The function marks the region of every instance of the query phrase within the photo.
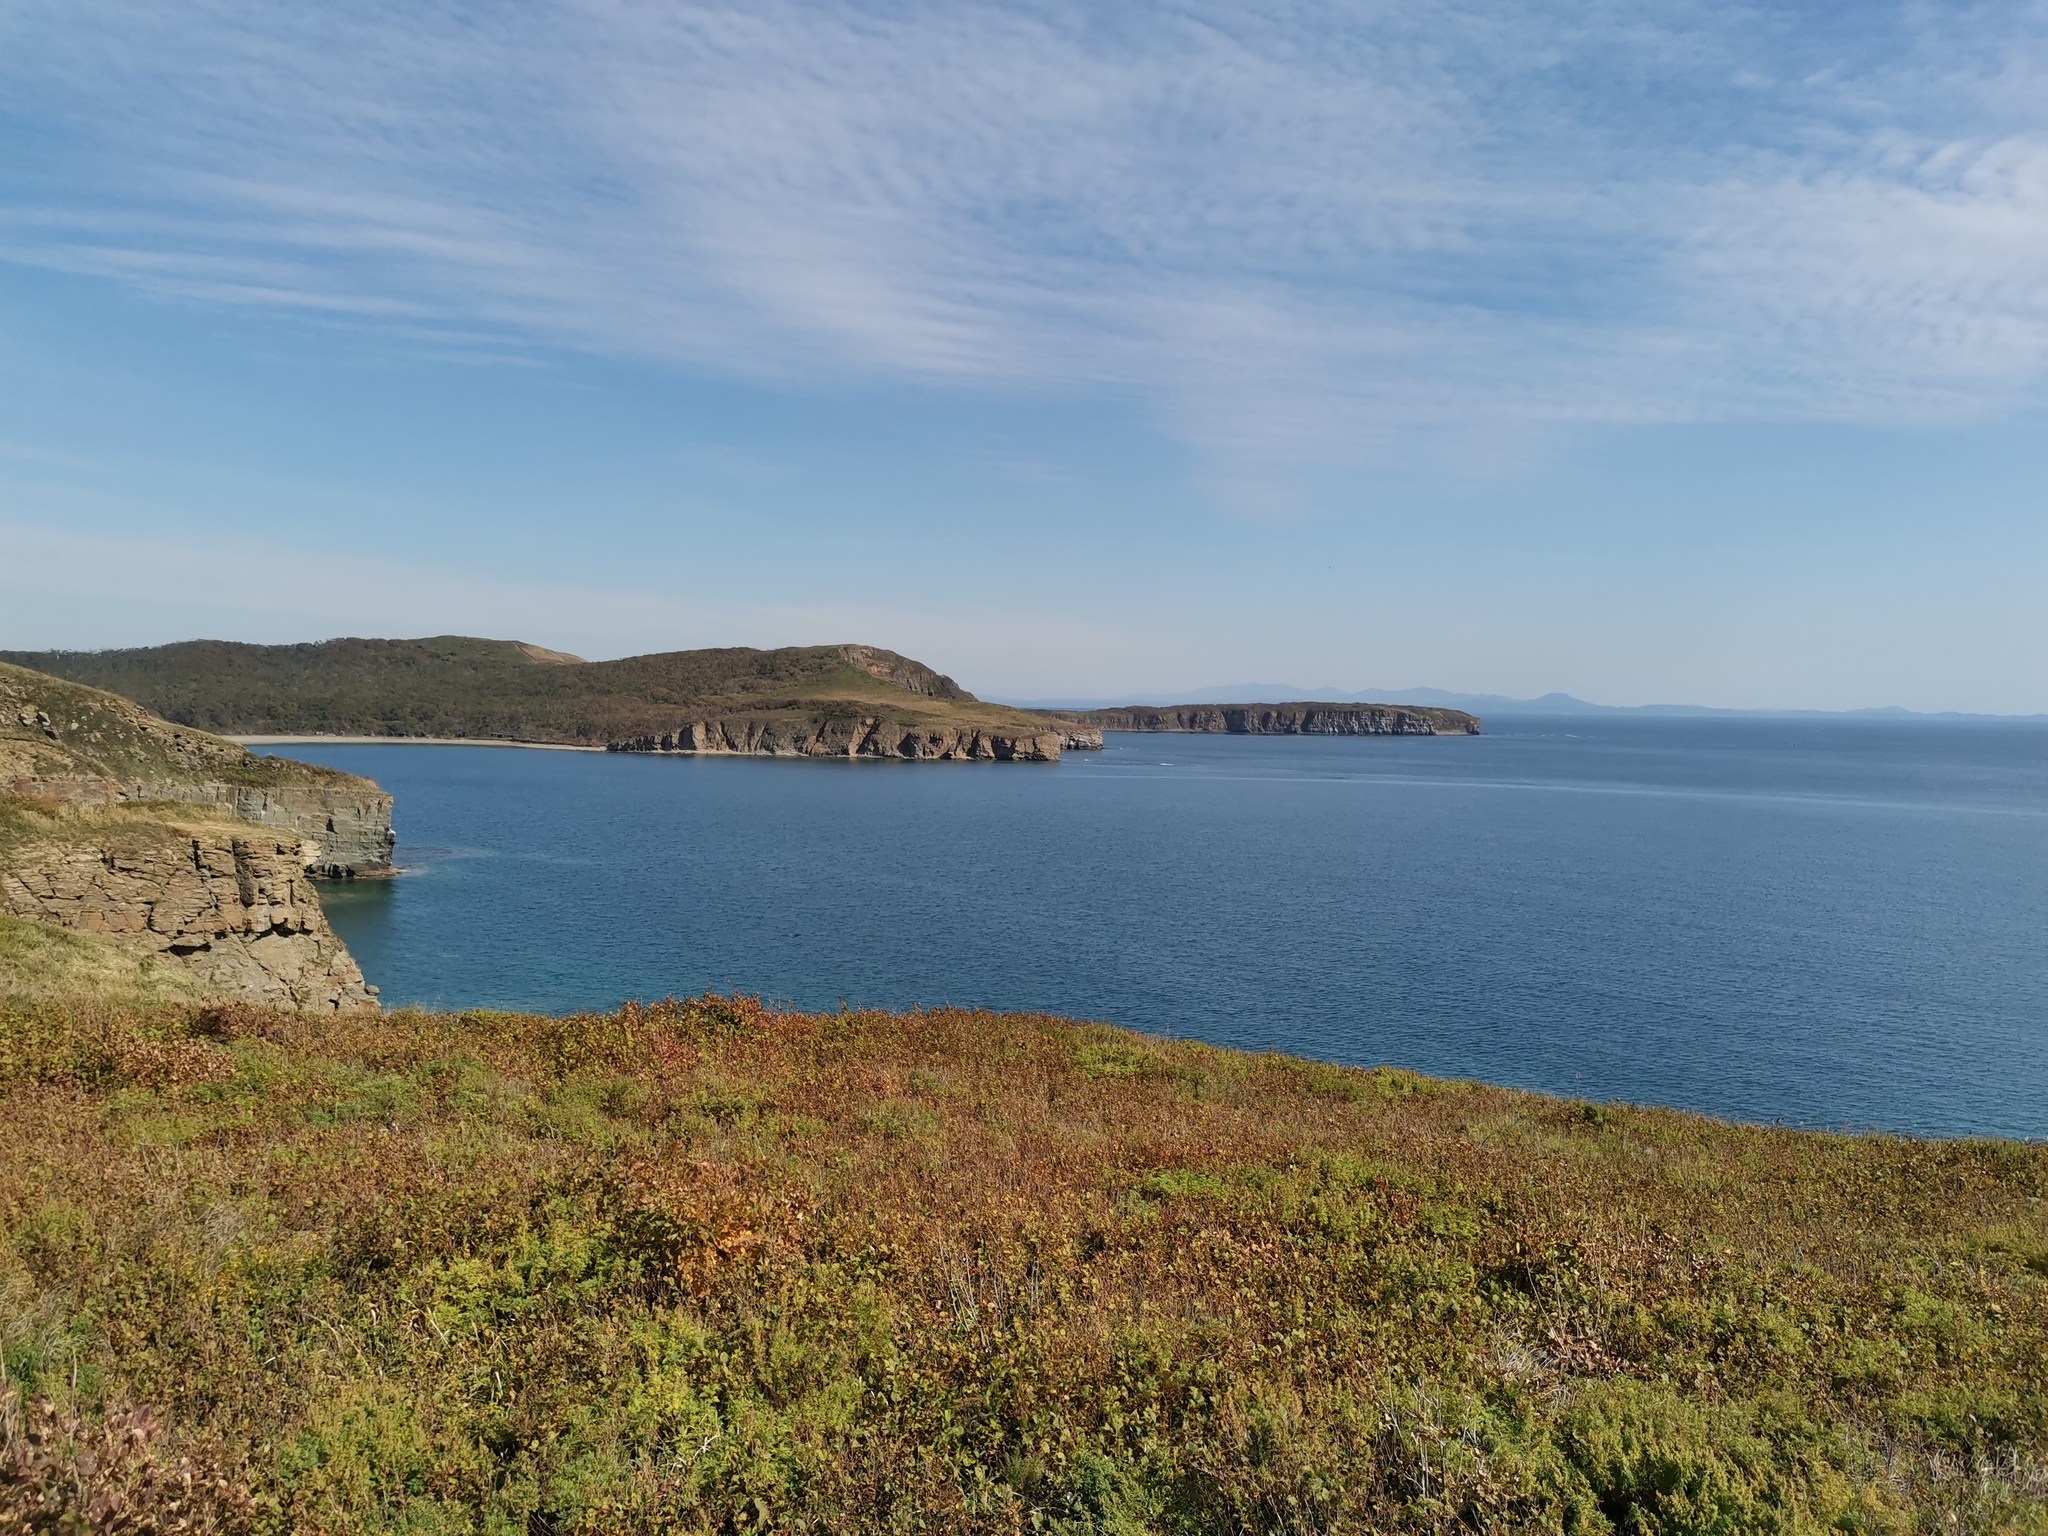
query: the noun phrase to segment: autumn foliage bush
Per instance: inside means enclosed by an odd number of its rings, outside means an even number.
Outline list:
[[[1211,1049],[1054,1019],[969,1013],[799,1015],[717,996],[564,1019],[478,1014],[313,1020],[242,1007],[128,1013],[43,1007],[0,1016],[0,1531],[497,1532],[1436,1532],[2048,1531],[2048,1148],[1802,1133]]]

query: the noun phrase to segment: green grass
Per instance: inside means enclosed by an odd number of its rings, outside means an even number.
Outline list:
[[[565,1020],[485,1014],[310,1021],[248,1009],[18,1007],[0,1014],[0,1330],[13,1396],[0,1421],[0,1529],[58,1529],[65,1509],[260,1531],[1647,1532],[2048,1531],[2048,1148],[1810,1134],[1163,1042],[1053,1019],[975,1013],[775,1015],[741,999],[709,999]]]

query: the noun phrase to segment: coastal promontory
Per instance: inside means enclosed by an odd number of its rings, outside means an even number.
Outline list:
[[[597,663],[516,641],[447,636],[418,640],[345,639],[272,647],[206,640],[129,651],[1,653],[7,660],[124,695],[173,722],[236,737],[350,736],[486,740],[634,752],[727,753],[924,760],[1057,761],[1063,750],[1101,746],[1099,727],[981,701],[946,675],[893,651],[855,644],[757,650],[744,647],[668,652]]]
[[[328,1013],[375,1007],[374,991],[328,924],[309,875],[341,879],[391,873],[391,798],[369,780],[311,765],[255,756],[237,744],[155,718],[127,699],[0,663],[0,982],[36,993],[85,976],[101,991],[143,1000],[225,998]]]
[[[207,809],[295,837],[305,844],[309,872],[327,879],[387,876],[392,870],[391,796],[366,779],[334,769],[251,753],[239,744],[161,717],[116,694],[0,661],[0,795],[62,805],[99,806],[155,802]]]
[[[1479,735],[1481,720],[1463,711],[1439,708],[1365,703],[1294,702],[1120,707],[1081,712],[1061,712],[1061,717],[1081,726],[1110,731],[1352,736],[1373,735]]]

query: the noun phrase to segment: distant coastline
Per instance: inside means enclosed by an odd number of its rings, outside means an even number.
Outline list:
[[[1000,701],[1014,708],[1065,715],[1094,715],[1134,708],[1171,708],[1206,705],[1219,706],[1250,698],[1317,699],[1332,705],[1402,706],[1457,711],[1497,719],[1617,717],[1804,719],[1884,721],[2041,723],[2048,720],[2048,713],[1999,714],[1963,711],[1917,711],[1895,706],[1834,710],[1799,708],[1748,708],[1677,704],[1609,705],[1590,702],[1558,691],[1530,699],[1419,688],[1355,692],[1325,688],[1304,688],[1290,684],[1256,683],[1113,698],[1006,698]]]
[[[126,697],[167,720],[227,737],[266,738],[281,744],[352,738],[559,746],[633,753],[705,753],[926,761],[1057,762],[1064,751],[1100,749],[1100,731],[982,701],[940,672],[894,652],[862,644],[680,651],[594,662],[523,642],[458,635],[408,640],[342,638],[307,644],[269,646],[205,640],[109,651],[0,652],[1,661]]]
[[[1466,712],[1427,707],[1300,701],[1283,703],[1235,703],[1183,706],[1140,706],[1056,715],[1098,731],[1350,736],[1411,735],[1479,735],[1481,719]]]

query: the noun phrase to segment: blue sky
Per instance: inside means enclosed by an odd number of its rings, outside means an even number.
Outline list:
[[[918,655],[992,696],[1164,694],[1242,679],[1734,705],[2048,711],[2048,6],[1569,4],[665,5],[541,0],[521,8],[15,0],[0,31],[0,646],[463,632],[513,636],[598,657],[705,644],[866,640]]]

